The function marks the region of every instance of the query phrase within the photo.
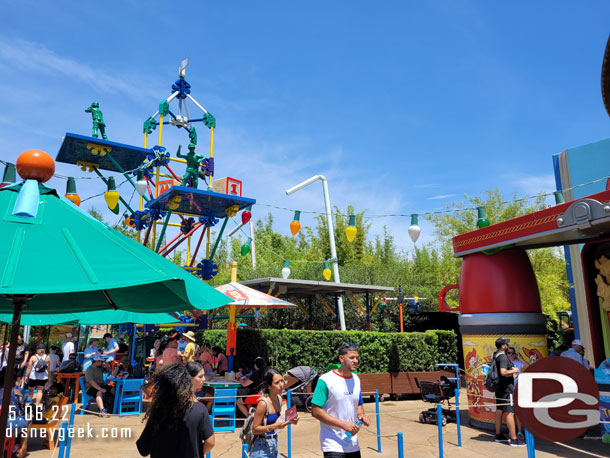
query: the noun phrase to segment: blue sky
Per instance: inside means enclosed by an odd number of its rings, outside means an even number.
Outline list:
[[[321,185],[313,185],[289,197],[282,191],[318,172],[328,177],[332,204],[345,208],[349,203],[369,214],[420,213],[437,210],[468,195],[477,195],[497,186],[508,195],[553,191],[552,155],[568,148],[610,137],[610,125],[601,100],[600,69],[609,29],[610,4],[604,1],[476,2],[463,1],[411,2],[196,2],[118,1],[96,2],[36,2],[25,0],[0,4],[0,82],[2,89],[0,117],[1,159],[14,161],[24,149],[41,148],[55,157],[65,132],[89,134],[92,121],[83,111],[94,99],[101,103],[110,140],[142,145],[141,124],[170,93],[180,61],[190,55],[187,77],[193,88],[193,96],[218,118],[215,136],[216,176],[231,176],[244,180],[244,194],[262,203],[304,210],[323,211]],[[407,218],[373,219],[373,235],[388,225],[401,249],[411,250]],[[188,142],[183,132],[165,129],[164,144],[172,151]],[[79,195],[83,198],[105,190],[96,180],[78,180]],[[289,233],[290,212],[273,211],[279,231]],[[57,174],[85,176],[76,166],[57,163]],[[421,243],[432,240],[431,227],[423,221]],[[208,131],[198,127],[200,145],[208,145]],[[254,208],[254,218],[263,216],[270,210],[262,205]],[[83,203],[105,209],[102,197]],[[63,192],[66,182],[54,178],[51,183]],[[302,224],[311,223],[311,217],[303,215]]]

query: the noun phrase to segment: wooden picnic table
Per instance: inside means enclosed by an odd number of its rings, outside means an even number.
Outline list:
[[[78,402],[78,395],[80,390],[80,386],[79,379],[80,377],[84,376],[84,372],[64,373],[58,372],[56,375],[56,381],[60,384],[62,380],[66,380],[64,392],[64,396],[68,396],[70,387],[70,385],[74,380],[75,390],[74,400]]]

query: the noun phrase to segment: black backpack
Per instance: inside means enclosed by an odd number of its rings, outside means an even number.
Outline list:
[[[497,365],[496,355],[494,355],[488,371],[484,378],[484,384],[488,391],[495,393],[498,388],[500,384],[500,376]]]
[[[39,355],[37,357],[38,359],[34,367],[34,371],[38,373],[44,373],[47,369],[47,362],[46,355],[42,360]]]
[[[248,416],[244,422],[244,424],[240,433],[240,439],[242,440],[242,444],[248,444],[248,451],[251,452],[253,443],[257,435],[254,434],[252,430],[252,426],[256,410],[256,407],[251,407]],[[265,396],[261,396],[258,401],[264,401],[266,406],[266,410],[265,415],[263,419],[263,425],[267,425],[267,417],[269,413],[269,402]],[[282,405],[281,396],[278,396],[280,401],[280,405]]]

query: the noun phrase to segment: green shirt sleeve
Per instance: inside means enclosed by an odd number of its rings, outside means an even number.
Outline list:
[[[312,404],[320,407],[324,406],[328,398],[328,387],[324,380],[320,379],[317,384],[314,393],[312,400]]]

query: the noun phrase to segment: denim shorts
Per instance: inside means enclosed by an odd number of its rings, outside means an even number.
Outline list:
[[[253,443],[252,450],[249,454],[250,458],[281,458],[278,448],[278,442],[277,435],[272,437],[258,436]]]

